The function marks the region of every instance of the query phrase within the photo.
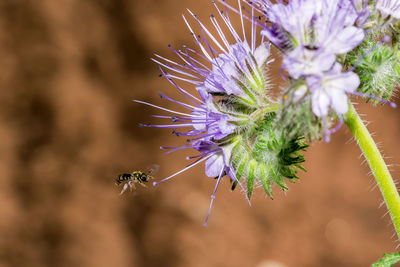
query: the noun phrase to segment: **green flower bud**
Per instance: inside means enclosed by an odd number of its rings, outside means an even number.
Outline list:
[[[271,185],[274,183],[284,190],[288,189],[284,178],[288,178],[290,182],[298,178],[297,173],[298,169],[305,170],[301,165],[305,160],[300,151],[304,151],[308,146],[301,137],[288,139],[284,129],[277,125],[277,118],[275,112],[271,112],[256,126],[254,131],[250,129],[242,134],[236,137],[236,144],[232,151],[231,161],[238,180],[242,178],[246,181],[248,198],[252,196],[253,189],[256,184],[261,184],[267,194],[272,198],[272,192]],[[232,185],[232,189],[236,188],[237,182]]]
[[[369,95],[373,95],[386,100],[390,99],[395,89],[400,83],[400,52],[393,47],[379,44],[377,44],[370,38],[353,53],[348,58],[348,65],[352,65],[356,64],[357,60],[361,55],[365,55],[356,67],[354,71],[359,75],[361,82],[358,92]],[[378,103],[378,100],[374,100],[374,104]]]

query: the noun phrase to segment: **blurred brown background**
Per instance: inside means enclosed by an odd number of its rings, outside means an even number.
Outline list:
[[[224,181],[217,194],[208,227],[202,227],[215,181],[205,177],[203,166],[199,166],[157,187],[139,188],[136,193],[121,196],[113,181],[119,173],[142,169],[153,163],[161,165],[157,178],[163,178],[187,165],[184,152],[163,157],[159,145],[178,145],[185,141],[172,135],[170,131],[136,127],[139,122],[151,122],[154,109],[131,102],[133,98],[169,106],[156,96],[159,90],[173,97],[179,94],[165,80],[158,78],[157,68],[149,59],[154,52],[173,57],[166,45],[191,45],[192,41],[180,15],[189,7],[204,20],[213,11],[208,1],[188,0],[0,0],[0,267],[30,266],[125,267],[132,266],[193,267],[366,266],[386,252],[393,252],[398,244],[393,237],[394,232],[379,192],[358,149],[345,126],[334,136],[330,144],[315,143],[306,154],[308,172],[301,174],[302,180],[291,186],[286,195],[275,188],[275,201],[268,200],[260,189],[253,198],[253,207],[249,208],[242,192],[230,192],[228,181]],[[387,107],[372,108],[364,104],[358,106],[371,122],[369,127],[391,164],[400,163],[400,110]],[[400,167],[392,165],[393,176],[398,178]]]

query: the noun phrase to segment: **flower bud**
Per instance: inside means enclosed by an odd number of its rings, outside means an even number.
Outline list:
[[[358,90],[362,94],[374,96],[386,100],[390,99],[396,87],[400,82],[400,53],[390,46],[387,45],[377,44],[370,39],[363,44],[359,49],[357,49],[355,54],[349,56],[349,65],[357,64],[356,62],[358,58],[363,55],[362,59],[355,68],[354,72],[358,74],[360,78],[360,86]],[[375,105],[380,100],[374,100]]]

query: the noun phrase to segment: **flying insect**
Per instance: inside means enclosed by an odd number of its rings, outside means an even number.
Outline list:
[[[147,183],[150,179],[154,179],[154,177],[150,175],[158,171],[159,167],[159,165],[155,164],[153,164],[148,170],[147,172],[138,171],[134,171],[131,173],[124,173],[117,176],[115,184],[119,186],[123,183],[124,183],[123,189],[120,193],[121,196],[129,187],[132,192],[136,188],[135,183],[139,184],[144,187],[148,187],[144,184]]]

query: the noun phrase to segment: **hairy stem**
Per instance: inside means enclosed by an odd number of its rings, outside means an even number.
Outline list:
[[[397,233],[398,239],[400,239],[400,198],[397,189],[389,171],[383,159],[381,154],[374,141],[354,107],[350,102],[349,110],[345,117],[345,122],[353,134],[359,145],[373,173],[388,209]]]

